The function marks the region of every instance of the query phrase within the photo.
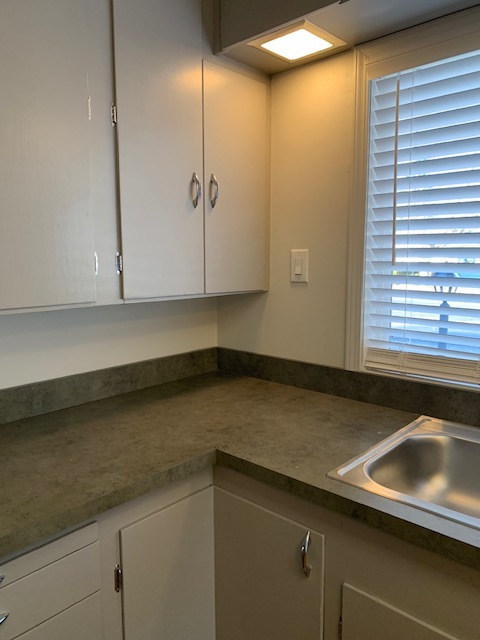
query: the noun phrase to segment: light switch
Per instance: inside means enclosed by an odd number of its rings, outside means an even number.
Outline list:
[[[308,250],[304,249],[305,250],[291,250],[290,278],[291,282],[300,283],[308,283]]]

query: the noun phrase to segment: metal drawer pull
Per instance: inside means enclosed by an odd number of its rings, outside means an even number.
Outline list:
[[[212,209],[214,208],[217,202],[219,194],[219,184],[215,174],[212,174],[210,182],[210,201]],[[212,192],[213,190],[213,194],[212,196]]]
[[[307,562],[307,557],[310,544],[311,534],[308,530],[303,541],[301,548],[301,563],[302,569],[306,577],[309,577],[311,572],[311,566]]]
[[[193,190],[192,203],[194,208],[197,208],[200,199],[202,194],[202,190],[200,181],[197,174],[194,171],[192,178],[192,192]]]
[[[0,616],[0,625],[5,622],[9,615],[9,613],[1,613]]]

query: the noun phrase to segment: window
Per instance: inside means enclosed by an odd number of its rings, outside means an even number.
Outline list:
[[[459,382],[480,383],[480,50],[370,80],[369,139],[364,294],[364,365],[366,369],[414,374]]]

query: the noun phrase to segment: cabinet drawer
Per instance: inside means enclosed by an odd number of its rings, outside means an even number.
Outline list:
[[[100,591],[97,592],[47,621],[37,627],[18,636],[17,640],[86,640],[101,640],[102,636],[102,623],[101,600]]]
[[[99,543],[95,542],[48,565],[0,589],[0,613],[9,615],[1,627],[1,640],[10,640],[52,617],[97,591],[100,587]]]
[[[98,539],[98,527],[97,523],[93,523],[67,534],[31,551],[0,565],[0,595],[3,588],[16,581],[37,570],[89,545]]]
[[[16,640],[102,640],[101,596],[99,591],[84,600],[36,627],[19,636]]]

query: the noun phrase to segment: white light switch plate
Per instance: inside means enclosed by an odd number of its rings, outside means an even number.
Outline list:
[[[307,248],[302,250],[291,250],[290,278],[291,282],[298,283],[308,283],[308,252]]]

